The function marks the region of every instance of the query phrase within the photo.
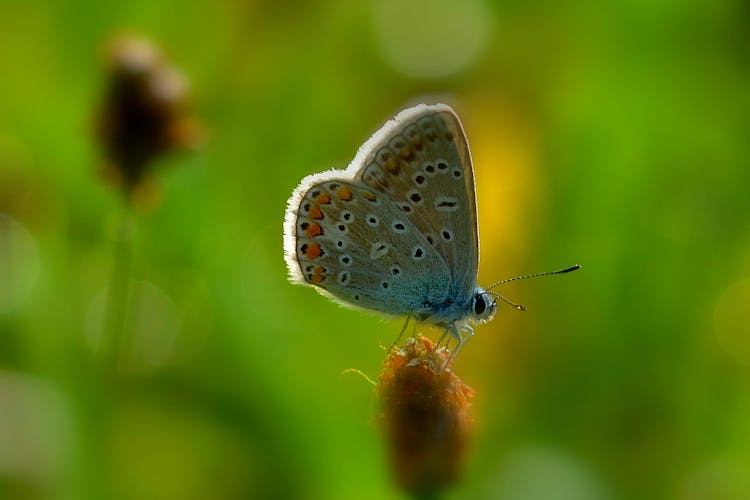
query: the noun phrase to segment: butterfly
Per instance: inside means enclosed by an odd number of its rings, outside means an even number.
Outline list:
[[[469,146],[461,123],[455,112],[446,104],[419,105],[401,111],[362,145],[354,159],[345,170],[330,170],[305,177],[288,200],[284,224],[284,253],[292,283],[309,285],[338,303],[395,316],[406,316],[441,327],[457,341],[454,355],[474,333],[472,325],[491,320],[496,312],[500,295],[477,285],[479,242],[474,174]]]

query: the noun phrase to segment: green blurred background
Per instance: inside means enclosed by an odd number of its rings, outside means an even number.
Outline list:
[[[482,245],[480,283],[581,262],[585,269],[573,275],[508,284],[502,293],[528,307],[526,314],[502,306],[494,322],[479,327],[454,368],[475,391],[475,436],[453,498],[542,499],[749,499],[750,489],[750,10],[746,1],[506,2],[409,0],[262,2],[26,2],[0,2],[0,499],[226,499],[255,498],[360,499],[403,498],[390,479],[385,446],[377,428],[372,386],[343,370],[354,367],[374,377],[402,324],[340,308],[308,289],[288,284],[282,253],[282,218],[287,198],[303,175],[348,163],[362,142],[387,119],[414,101],[448,101],[461,115],[474,154]],[[151,37],[190,80],[193,110],[206,131],[199,151],[169,156],[155,166],[162,202],[134,215],[127,361],[115,371],[98,353],[104,295],[111,278],[121,206],[119,194],[96,174],[101,161],[91,130],[104,83],[102,48],[123,30]]]

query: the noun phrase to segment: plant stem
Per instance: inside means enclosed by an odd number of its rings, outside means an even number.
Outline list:
[[[113,373],[121,370],[126,357],[127,335],[127,316],[129,307],[130,297],[133,246],[135,227],[135,219],[129,204],[125,203],[118,216],[116,232],[113,243],[113,261],[110,281],[106,296],[105,315],[102,343],[101,360]]]

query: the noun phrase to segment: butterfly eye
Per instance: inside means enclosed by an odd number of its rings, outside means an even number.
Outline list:
[[[485,312],[487,305],[483,296],[481,295],[476,295],[474,301],[473,309],[475,315],[480,316]]]

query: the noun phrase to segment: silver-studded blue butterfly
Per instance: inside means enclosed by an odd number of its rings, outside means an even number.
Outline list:
[[[305,177],[289,199],[284,223],[284,251],[292,282],[309,285],[338,303],[392,315],[404,315],[445,328],[458,342],[454,354],[473,333],[471,324],[491,320],[496,312],[498,295],[477,286],[479,247],[474,177],[470,151],[461,123],[453,110],[444,104],[414,106],[401,112],[378,131],[362,146],[346,170],[330,170]]]

